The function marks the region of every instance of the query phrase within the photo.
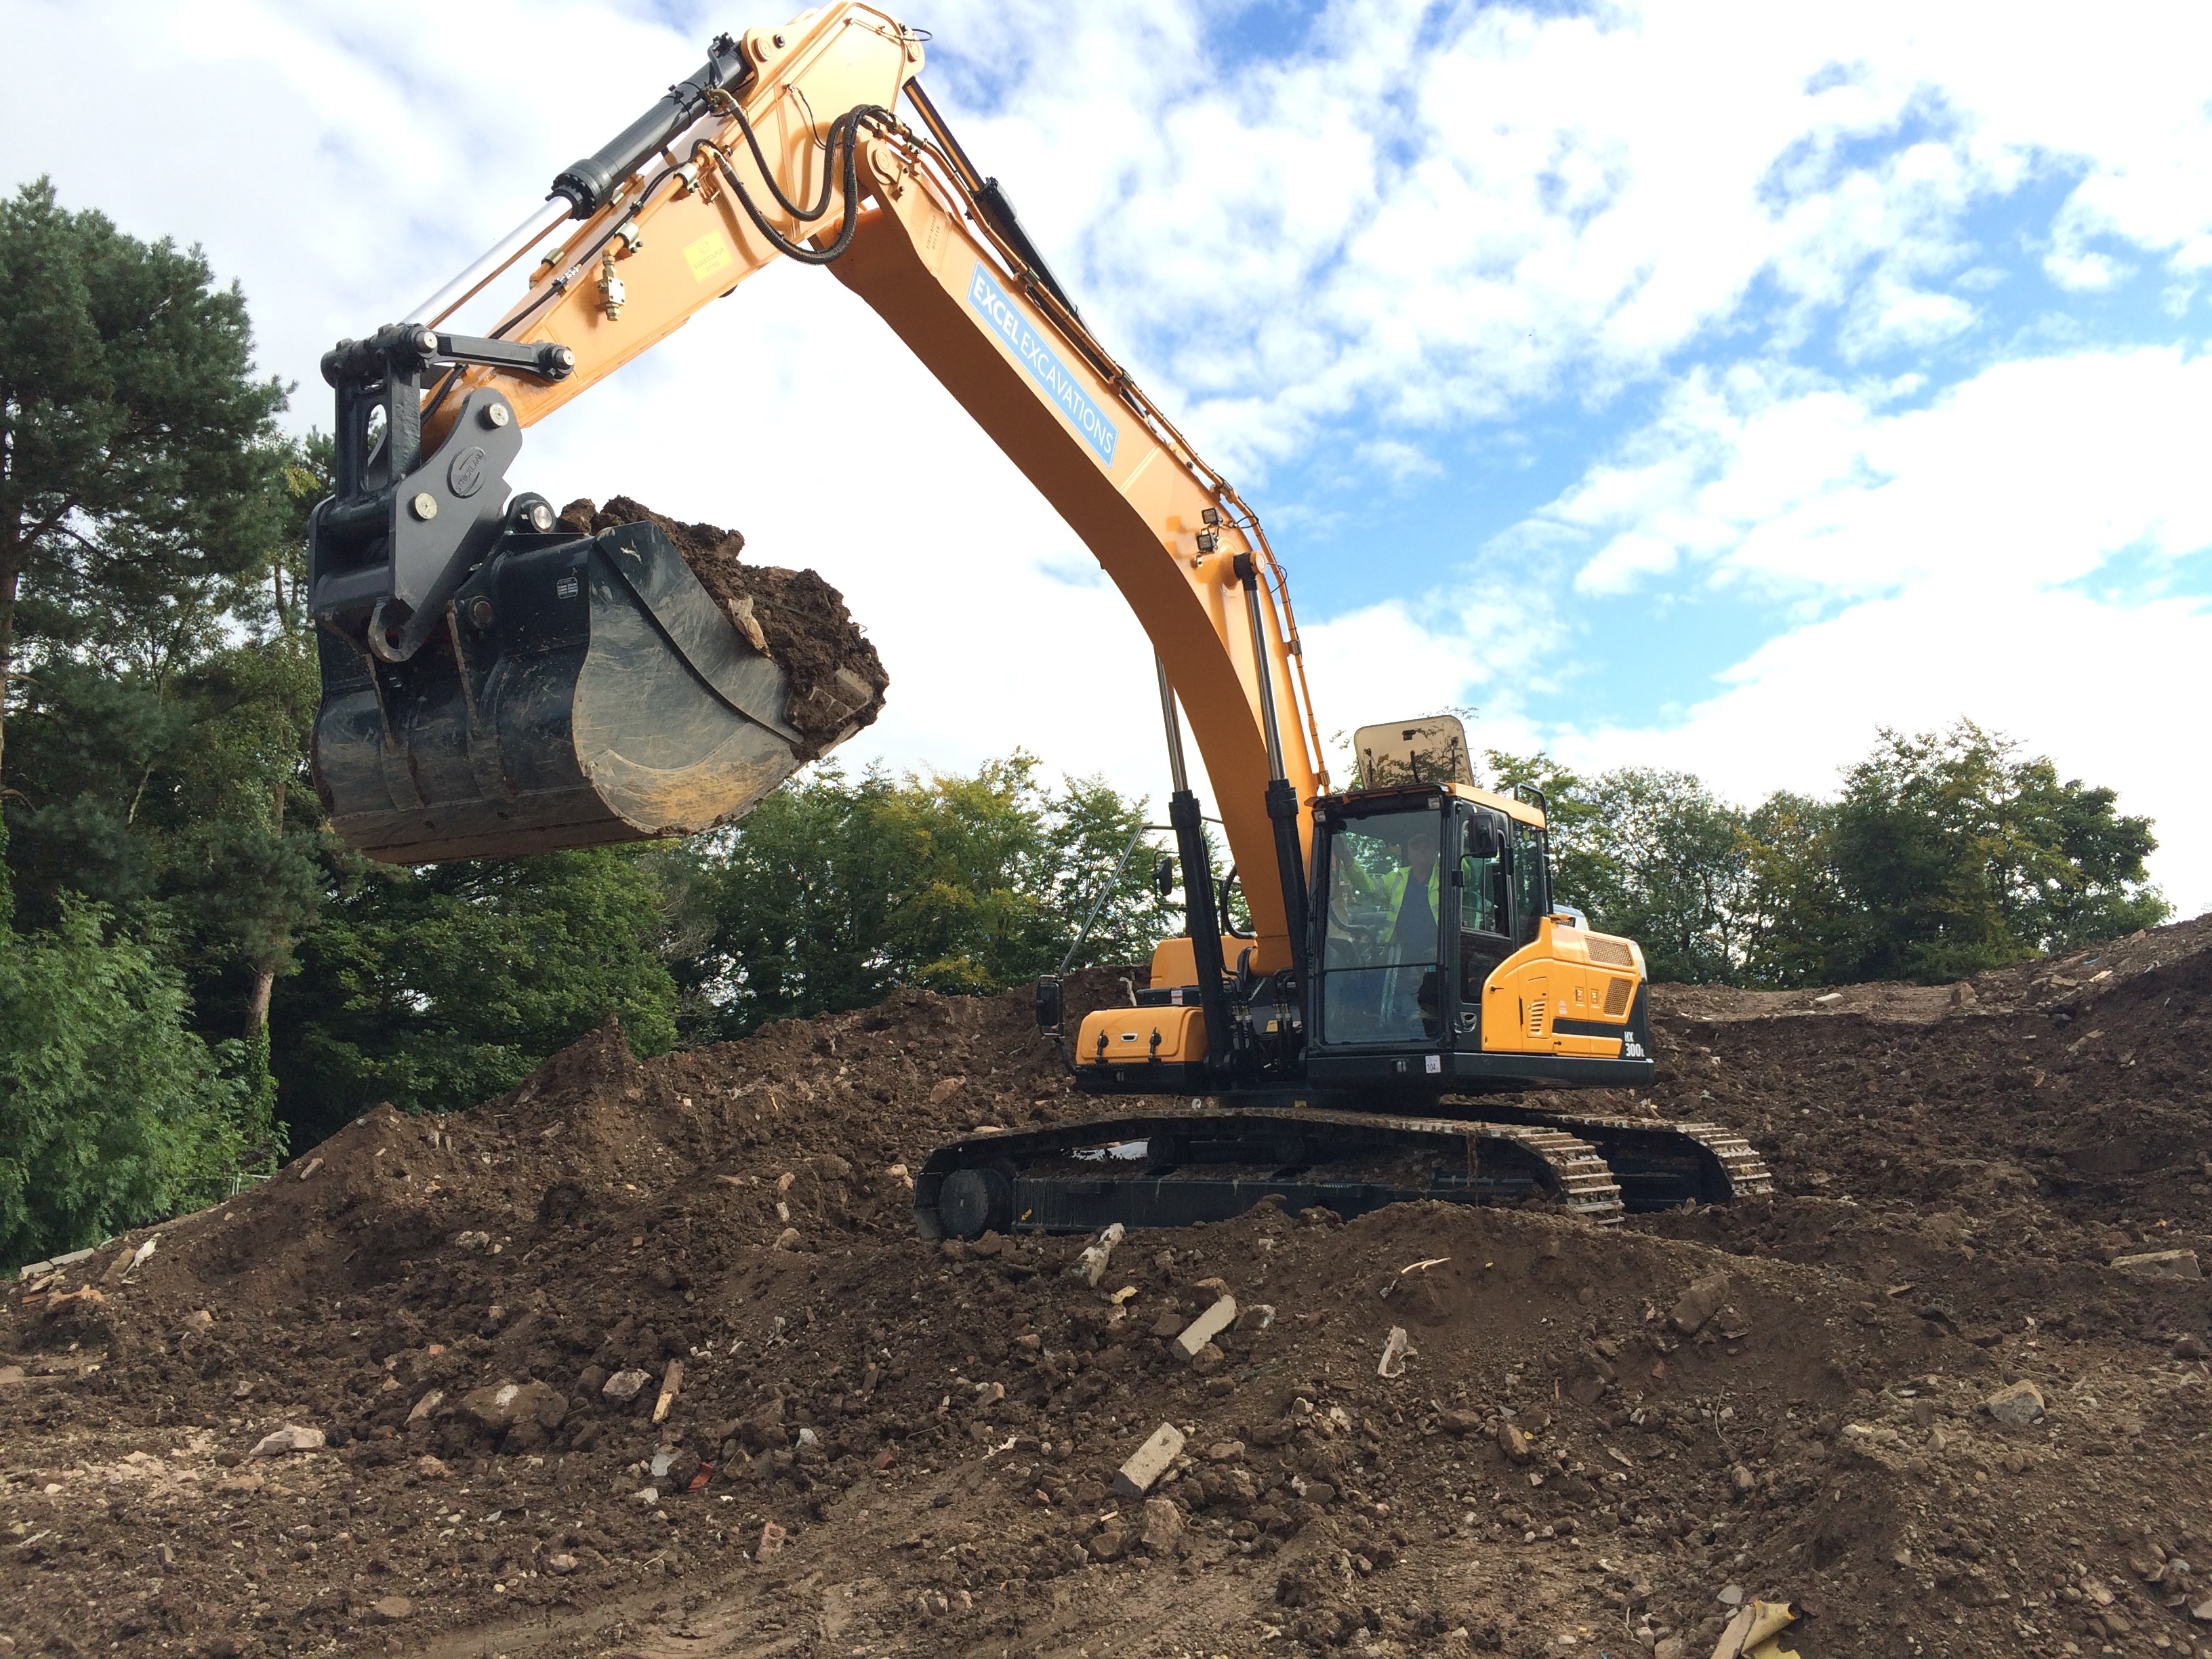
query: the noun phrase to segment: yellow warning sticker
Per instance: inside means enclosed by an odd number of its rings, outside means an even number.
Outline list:
[[[720,230],[714,230],[687,245],[683,252],[696,282],[703,282],[712,276],[728,268],[732,264],[733,255]]]

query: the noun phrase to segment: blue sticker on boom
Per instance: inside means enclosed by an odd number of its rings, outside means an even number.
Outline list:
[[[968,294],[972,306],[1010,347],[1045,393],[1058,407],[1105,465],[1112,466],[1118,441],[1118,427],[1077,381],[1025,318],[1012,298],[979,261]]]

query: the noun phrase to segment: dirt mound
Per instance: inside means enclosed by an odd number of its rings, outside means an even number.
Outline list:
[[[742,563],[743,535],[710,524],[685,524],[663,516],[626,496],[615,496],[603,508],[583,498],[563,508],[560,522],[569,529],[592,534],[617,526],[649,521],[668,535],[701,582],[750,641],[782,667],[791,684],[785,717],[792,726],[824,748],[875,720],[882,708],[889,677],[874,647],[853,621],[840,592],[811,569],[793,570]]]
[[[1743,1126],[1769,1152],[1784,1197],[1638,1219],[1609,1233],[1547,1212],[1405,1206],[1345,1225],[1263,1207],[1230,1224],[1131,1236],[1096,1287],[1072,1273],[1082,1239],[928,1247],[912,1236],[906,1175],[946,1134],[1090,1115],[1030,1025],[1027,1000],[902,994],[876,1010],[768,1028],[747,1042],[638,1062],[611,1026],[551,1060],[513,1095],[442,1119],[372,1113],[231,1204],[119,1243],[11,1292],[0,1319],[1,1624],[28,1650],[157,1652],[1050,1654],[1710,1652],[1735,1598],[1790,1597],[1810,1612],[1796,1648],[1820,1656],[2203,1651],[2212,1529],[2206,1286],[2172,1251],[2206,1251],[2212,1127],[2203,1096],[2212,963],[2200,930],[2166,929],[2103,952],[1895,1004],[1863,988],[1834,1005],[1670,990],[1659,996],[1660,1108]],[[1181,1455],[1143,1499],[1116,1495],[1115,1473],[1164,1423],[1185,1437]],[[1239,1316],[1188,1362],[1170,1340],[1226,1292]],[[1071,1012],[1127,994],[1117,974],[1072,985]],[[1394,1327],[1411,1345],[1401,1376],[1377,1375]]]

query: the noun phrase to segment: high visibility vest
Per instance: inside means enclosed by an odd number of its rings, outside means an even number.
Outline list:
[[[1411,873],[1410,870],[1401,867],[1388,872],[1380,884],[1385,896],[1392,932],[1396,930]],[[1431,915],[1437,915],[1441,888],[1441,862],[1432,866],[1428,878],[1428,898]]]

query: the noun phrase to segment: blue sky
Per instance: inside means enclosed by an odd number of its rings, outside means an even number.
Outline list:
[[[2203,73],[2212,21],[2198,5],[1211,5],[944,2],[906,14],[934,33],[926,77],[1105,340],[1260,511],[1292,577],[1325,731],[1455,704],[1479,708],[1478,744],[1693,769],[1744,801],[1778,787],[1824,792],[1885,725],[1921,731],[1973,717],[2159,820],[2158,878],[2186,915],[2212,905],[2212,792],[2201,775],[2203,667],[2212,657],[2212,503],[2202,483],[2212,428],[2212,125]],[[778,20],[719,5],[380,5],[372,28],[348,7],[243,0],[169,7],[0,0],[0,33],[34,69],[0,113],[0,174],[52,173],[71,204],[103,206],[135,232],[196,240],[248,291],[270,369],[301,381],[295,421],[327,420],[313,358],[330,340],[397,315],[520,215],[551,174],[692,65],[711,32]],[[1059,767],[1160,793],[1147,648],[1079,545],[867,313],[818,272],[775,270],[532,434],[526,483],[557,497],[619,491],[745,529],[759,557],[821,568],[875,632],[893,672],[892,710],[849,757],[960,767],[1023,744]],[[162,111],[163,140],[124,165],[71,134],[92,104]],[[538,96],[469,71],[521,41],[546,78]],[[874,429],[850,433],[854,388],[866,390]],[[873,458],[858,485],[836,433]]]

